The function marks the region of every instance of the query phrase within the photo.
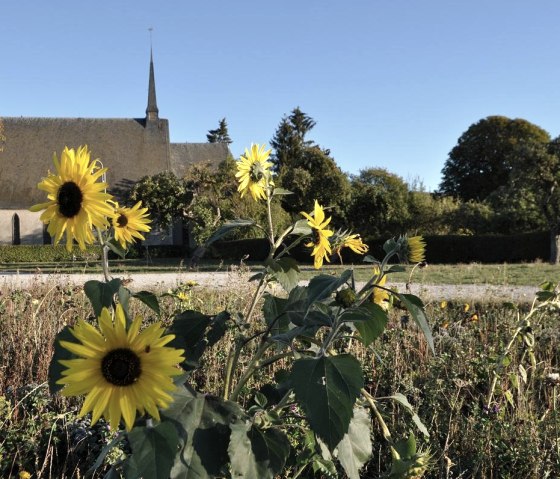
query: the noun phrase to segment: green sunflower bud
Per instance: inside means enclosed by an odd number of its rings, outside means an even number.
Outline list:
[[[355,291],[349,288],[341,290],[336,293],[336,301],[343,306],[347,308],[353,305],[356,300],[356,295]]]

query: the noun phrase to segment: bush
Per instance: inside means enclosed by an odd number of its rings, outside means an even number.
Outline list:
[[[101,257],[101,248],[98,246],[89,246],[83,251],[76,246],[69,253],[63,244],[55,246],[49,245],[0,245],[0,263],[49,262],[87,261],[98,261]]]

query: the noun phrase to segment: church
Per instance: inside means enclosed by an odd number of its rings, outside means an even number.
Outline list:
[[[106,179],[112,193],[123,190],[145,176],[170,170],[179,177],[183,177],[189,166],[195,163],[207,163],[215,165],[226,159],[229,153],[228,145],[224,143],[170,143],[168,119],[160,118],[157,106],[153,56],[150,55],[148,91],[146,114],[144,118],[64,118],[0,117],[0,244],[51,244],[51,239],[39,218],[41,213],[28,212],[29,206],[46,201],[46,193],[38,189],[37,185],[49,170],[54,171],[52,160],[53,152],[59,156],[64,147],[75,148],[87,143],[92,159],[99,159],[103,166],[108,168]],[[182,244],[181,234],[170,234],[162,240],[168,244]],[[146,239],[148,243],[162,243],[160,235],[152,234]]]

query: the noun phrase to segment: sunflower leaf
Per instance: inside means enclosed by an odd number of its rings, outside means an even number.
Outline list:
[[[76,356],[68,350],[60,345],[60,341],[76,342],[75,338],[70,331],[70,326],[65,326],[57,335],[54,342],[54,352],[49,366],[48,377],[49,389],[51,394],[56,393],[64,387],[63,385],[56,384],[57,381],[62,378],[62,371],[67,368],[58,361],[75,358]]]
[[[147,291],[140,291],[133,294],[133,297],[138,299],[145,304],[157,314],[160,315],[161,311],[157,297],[154,293]]]
[[[364,381],[361,365],[354,357],[348,354],[343,354],[332,357],[306,358],[296,360],[293,364],[290,378],[292,382],[297,400],[302,407],[313,431],[326,443],[330,450],[334,449],[348,431],[349,426],[353,413],[353,407],[363,385]]]
[[[231,426],[231,435],[228,449],[233,477],[241,477],[245,479],[273,479],[276,475],[281,473],[290,451],[290,444],[285,434],[276,428],[260,429],[248,421],[244,423],[239,422]]]
[[[246,420],[247,416],[237,404],[214,396],[195,393],[182,387],[175,390],[173,403],[162,412],[162,419],[172,421],[179,432],[179,441],[180,449],[170,473],[169,477],[173,479],[205,479],[217,476],[224,476],[229,462],[228,449],[230,441],[231,427]]]
[[[255,225],[255,222],[253,220],[241,219],[237,219],[228,221],[221,226],[205,243],[205,247],[207,247],[216,241],[222,238],[228,234],[235,229],[241,227],[250,227]]]
[[[131,468],[134,472],[134,477],[147,477],[156,479],[161,478],[168,479],[172,467],[175,460],[179,438],[175,426],[169,422],[163,422],[154,427],[135,427],[128,435],[128,439],[131,445],[132,453],[127,462],[124,469]],[[126,477],[130,477],[128,473]]]
[[[371,430],[371,420],[367,410],[362,407],[355,407],[353,415],[348,431],[340,442],[337,447],[336,455],[343,467],[349,479],[359,479],[359,471],[370,457],[372,453]]]
[[[110,250],[112,251],[118,256],[123,259],[126,257],[127,250],[121,246],[121,244],[113,238],[111,240],[106,243]]]
[[[108,282],[102,282],[94,280],[87,281],[84,285],[84,291],[91,303],[96,317],[100,316],[103,307],[112,308],[114,303],[114,296],[119,290],[123,282],[117,277]]]
[[[293,194],[293,192],[283,188],[275,187],[273,191],[273,196],[284,195],[288,195]]]
[[[333,276],[322,274],[324,275],[319,275],[310,280],[308,287],[308,304],[327,298],[341,286],[347,282],[352,275],[352,270],[346,270],[338,277]]]
[[[412,315],[415,321],[422,331],[432,352],[435,355],[434,342],[428,321],[424,311],[424,306],[421,300],[417,296],[410,294],[402,294],[396,293],[399,299],[406,308]]]
[[[353,322],[357,330],[364,345],[368,346],[383,333],[388,321],[387,313],[379,305],[372,303],[367,303],[359,307],[348,309],[343,312],[341,316],[342,321],[349,322]]]
[[[298,284],[299,272],[298,264],[296,260],[290,257],[284,257],[277,259],[270,259],[265,263],[268,271],[280,284],[285,291],[289,293]]]

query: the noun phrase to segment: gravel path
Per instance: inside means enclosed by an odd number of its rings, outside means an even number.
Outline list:
[[[537,287],[529,286],[464,285],[445,285],[411,284],[410,292],[422,298],[424,302],[436,300],[457,300],[498,301],[529,302],[533,300]],[[186,272],[182,273],[164,273],[134,274],[123,277],[127,285],[133,291],[147,290],[154,291],[162,291],[188,281],[194,281],[201,286],[215,288],[247,287],[248,275],[234,272]],[[56,282],[62,284],[82,284],[90,279],[103,280],[102,275],[86,274],[74,274],[70,275],[58,274],[51,275],[37,274],[0,274],[0,287],[5,286],[12,288],[27,288],[35,284]],[[402,292],[406,292],[406,285],[402,283],[388,283],[388,287],[395,287]]]

